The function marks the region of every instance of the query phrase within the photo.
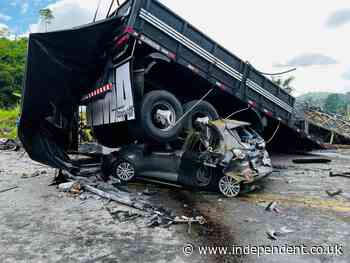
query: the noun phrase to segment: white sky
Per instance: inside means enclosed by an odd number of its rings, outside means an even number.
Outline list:
[[[348,36],[350,31],[350,1],[338,0],[327,1],[313,0],[243,0],[223,0],[209,1],[187,0],[160,0],[165,4],[188,21],[238,56],[242,59],[248,61],[258,69],[265,72],[282,72],[292,67],[277,67],[276,65],[294,64],[299,69],[291,74],[297,78],[293,84],[296,90],[295,96],[311,91],[350,92],[350,80],[342,77],[347,71],[350,76],[350,40]],[[54,12],[56,18],[50,29],[60,29],[75,25],[91,22],[98,0],[61,0],[50,6]],[[111,1],[102,0],[101,17]],[[32,25],[30,30],[34,31],[38,30],[38,25]],[[330,22],[331,26],[326,23],[332,18]]]

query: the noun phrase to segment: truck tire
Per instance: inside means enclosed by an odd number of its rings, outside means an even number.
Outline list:
[[[172,94],[164,90],[150,91],[144,98],[141,104],[141,108],[140,117],[142,127],[145,134],[148,138],[157,142],[164,143],[170,142],[176,140],[182,130],[183,125],[180,123],[175,126],[172,126],[183,116],[183,109],[181,104],[179,100]],[[162,114],[158,114],[161,110]]]
[[[185,131],[189,131],[195,129],[195,122],[197,118],[209,117],[210,120],[215,120],[219,119],[219,115],[213,105],[208,102],[204,101],[202,101],[193,109],[191,111],[186,117],[184,127],[185,127]],[[185,114],[194,106],[200,101],[196,100],[188,103],[184,105],[184,110]]]

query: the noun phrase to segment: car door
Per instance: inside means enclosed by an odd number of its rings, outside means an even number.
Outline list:
[[[144,160],[142,164],[142,167],[139,172],[140,176],[153,179],[174,182],[178,182],[178,173],[180,161],[180,156],[175,152],[159,151],[155,151],[147,152],[147,150],[144,154]]]

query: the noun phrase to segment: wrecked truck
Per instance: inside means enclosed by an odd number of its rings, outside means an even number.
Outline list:
[[[249,128],[249,123],[230,120],[218,120],[212,121],[207,118],[199,118],[196,122],[198,128],[189,132],[181,149],[173,150],[159,147],[155,148],[151,145],[139,144],[131,144],[122,148],[118,151],[111,153],[104,163],[105,174],[113,176],[123,182],[129,182],[138,178],[148,181],[174,184],[198,190],[209,190],[218,191],[227,197],[235,197],[240,194],[241,190],[249,190],[250,185],[267,176],[273,171],[269,155],[265,148],[265,141],[255,132]]]
[[[241,60],[156,0],[129,0],[101,21],[72,29],[52,32],[31,34],[29,38],[29,47],[22,101],[22,110],[19,127],[19,135],[24,147],[32,159],[54,167],[71,171],[79,168],[67,153],[72,150],[77,150],[79,115],[79,107],[85,107],[88,121],[98,142],[107,147],[124,147],[135,143],[140,144],[169,145],[175,149],[179,139],[192,130],[200,117],[212,120],[232,115],[237,119],[251,123],[254,130],[265,136],[274,131],[279,122],[286,127],[290,124],[294,102],[294,98],[261,74],[248,63]]]

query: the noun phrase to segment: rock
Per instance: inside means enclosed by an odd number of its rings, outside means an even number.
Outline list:
[[[273,230],[268,230],[267,232],[266,230],[267,237],[271,240],[277,240],[276,232]]]
[[[280,213],[280,211],[277,207],[277,202],[275,201],[271,202],[270,202],[265,209],[267,211],[273,212]]]
[[[58,187],[59,191],[66,192],[70,192],[76,182],[69,182],[65,183],[62,183],[58,185]]]

